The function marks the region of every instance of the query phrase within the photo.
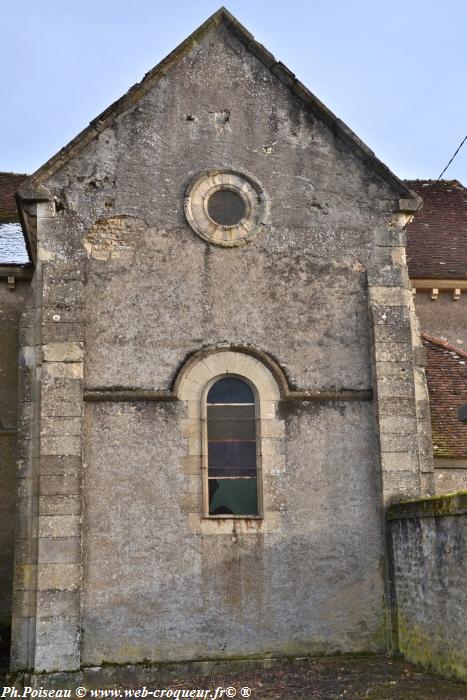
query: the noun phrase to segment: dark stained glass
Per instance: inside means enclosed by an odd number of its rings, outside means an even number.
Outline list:
[[[208,457],[210,466],[235,467],[246,467],[251,468],[256,466],[256,442],[254,440],[246,442],[236,441],[208,442]]]
[[[208,441],[241,440],[255,440],[256,434],[256,427],[254,419],[245,419],[235,418],[231,420],[227,419],[215,420],[209,418],[208,423]]]
[[[247,383],[236,377],[224,377],[216,382],[208,393],[207,418],[209,509],[209,515],[243,515],[254,516],[258,515],[257,494],[257,465],[255,401],[253,392]]]
[[[240,379],[235,377],[225,377],[216,382],[210,389],[208,393],[207,400],[207,404],[230,403],[254,403],[255,399],[252,391],[248,384]]]
[[[245,215],[245,205],[241,196],[235,192],[229,189],[219,189],[208,199],[208,213],[211,219],[217,224],[221,226],[233,226],[239,223]]]
[[[209,479],[209,515],[238,515],[253,516],[257,515],[257,486],[256,479],[253,478],[249,479]]]
[[[255,419],[255,408],[254,404],[248,405],[243,404],[239,405],[234,404],[220,405],[212,404],[207,406],[207,416],[209,420],[231,420],[235,419],[240,420],[244,420]]]

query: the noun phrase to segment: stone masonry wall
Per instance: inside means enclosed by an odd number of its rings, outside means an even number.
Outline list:
[[[14,666],[34,665],[36,671],[75,670],[81,665],[264,655],[384,650],[385,642],[383,502],[428,490],[430,465],[423,456],[417,427],[425,397],[417,393],[417,381],[423,389],[422,359],[413,348],[413,324],[399,215],[399,195],[367,165],[222,24],[195,43],[133,106],[108,123],[102,122],[94,140],[46,181],[50,200],[37,205],[36,358],[35,448],[28,462],[33,480],[28,541],[37,543],[35,605],[27,609],[19,582]],[[193,524],[201,515],[193,463],[200,454],[200,435],[186,433],[189,406],[174,389],[181,369],[195,351],[227,345],[267,356],[279,366],[288,387],[273,407],[280,429],[268,467],[274,492],[274,526],[269,531],[263,524],[205,530]],[[242,248],[224,249],[205,242],[189,227],[182,208],[187,187],[198,174],[214,166],[251,174],[270,198],[270,218],[256,239]],[[29,646],[21,629],[29,629]]]
[[[461,460],[453,460],[442,458],[434,459],[435,475],[435,491],[437,495],[448,494],[462,490],[467,490],[467,459]]]
[[[432,300],[430,292],[418,290],[414,298],[417,315],[419,319],[421,331],[433,336],[446,339],[453,345],[467,351],[467,325],[464,321],[467,317],[467,293],[463,292],[457,301],[453,301],[452,292],[440,291],[436,301]]]
[[[467,608],[467,593],[466,584],[467,572],[465,555],[467,528],[467,492],[395,505],[388,510],[388,524],[393,560],[393,581],[398,633],[398,647],[408,660],[422,665],[446,676],[467,680],[467,669],[465,647],[465,612]]]
[[[15,556],[15,581],[13,605],[11,661],[12,670],[28,668],[69,670],[75,668],[80,659],[79,636],[81,558],[80,531],[81,497],[81,469],[82,362],[83,350],[81,336],[80,312],[81,271],[67,261],[53,261],[41,251],[36,266],[32,299],[23,316],[21,327],[21,352],[25,385],[23,389],[20,416],[23,426],[23,434],[18,451],[18,511]],[[54,203],[45,202],[37,206],[37,231],[40,239],[44,230],[53,228]]]

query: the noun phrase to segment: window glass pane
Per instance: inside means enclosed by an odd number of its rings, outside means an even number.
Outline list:
[[[246,442],[212,442],[208,443],[208,457],[209,469],[212,467],[235,467],[252,468],[256,467],[256,440]]]
[[[257,505],[257,488],[256,479],[209,479],[209,515],[238,515],[253,516],[258,514]]]
[[[211,388],[208,393],[207,399],[207,403],[254,403],[254,396],[252,390],[245,382],[235,377],[226,377],[216,382]]]
[[[208,392],[207,403],[207,430],[209,515],[240,515],[251,516],[258,515],[257,496],[257,478],[256,427],[255,400],[253,392],[247,383],[236,377],[227,376],[217,381]]]
[[[227,419],[230,420],[235,419],[242,420],[255,419],[255,405],[238,405],[234,404],[222,405],[217,405],[213,404],[207,406],[207,415],[208,419],[219,420]]]
[[[245,215],[245,205],[241,196],[232,190],[226,189],[221,189],[212,194],[208,201],[208,212],[211,219],[216,223],[223,226],[230,226],[238,224]]]
[[[220,420],[209,420],[208,421],[208,441],[237,440],[254,440],[256,436],[256,424],[254,420],[241,420],[237,419],[231,420],[226,419]]]

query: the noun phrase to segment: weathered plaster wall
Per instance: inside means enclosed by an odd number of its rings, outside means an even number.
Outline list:
[[[416,311],[422,331],[439,338],[444,338],[460,349],[467,350],[467,294],[462,294],[459,300],[453,301],[451,292],[440,291],[437,301],[431,300],[429,291],[417,291],[414,298]]]
[[[189,481],[183,470],[184,441],[177,436],[176,424],[184,414],[181,403],[88,404],[85,425],[87,437],[83,493],[85,502],[83,628],[83,663],[93,665],[106,661],[175,660],[230,656],[318,653],[336,651],[376,651],[384,649],[381,542],[378,468],[374,459],[375,443],[371,403],[324,407],[308,404],[295,407],[285,406],[286,436],[283,445],[285,466],[276,485],[284,504],[276,532],[241,535],[202,535],[190,532],[182,503]]]
[[[391,196],[367,174],[258,62],[227,36],[198,49],[118,124],[113,150],[118,166],[109,177],[115,181],[115,209],[136,217],[117,233],[113,225],[96,227],[85,237],[91,253],[85,296],[86,330],[85,384],[89,387],[131,386],[168,390],[181,363],[193,349],[222,342],[250,344],[274,356],[297,388],[369,388],[371,384],[370,336],[364,268],[370,253],[374,222],[368,205],[357,201]],[[183,415],[178,405],[88,406],[85,427],[84,530],[83,537],[84,573],[82,662],[87,663],[116,662],[334,650],[382,649],[383,587],[378,461],[373,405],[303,408],[287,419],[283,476],[276,489],[286,508],[277,532],[265,534],[195,536],[189,532],[180,497],[189,490],[182,466],[186,443],[178,426]],[[215,164],[251,172],[271,198],[271,226],[266,234],[242,249],[224,250],[205,243],[188,228],[182,210],[184,190],[194,174]],[[106,256],[106,234],[110,227],[113,242]],[[212,64],[219,68],[205,85]],[[94,527],[106,512],[104,527]],[[229,121],[219,121],[218,114],[228,114]]]
[[[168,389],[172,386],[176,370],[189,353],[202,346],[225,342],[251,344],[273,355],[286,370],[292,382],[299,387],[327,387],[365,389],[371,387],[371,372],[367,303],[364,272],[353,269],[354,262],[336,259],[319,260],[313,253],[270,250],[266,239],[242,249],[226,250],[207,245],[184,225],[170,232],[156,228],[140,229],[133,239],[132,250],[125,249],[117,259],[91,262],[86,293],[88,320],[86,331],[86,381],[88,387],[143,386],[155,389]],[[118,302],[118,313],[109,313],[109,306]]]
[[[40,473],[39,557],[35,665],[36,670],[77,669],[80,664],[272,653],[383,650],[383,550],[381,528],[383,498],[420,493],[418,411],[426,411],[426,396],[415,393],[412,336],[404,254],[399,233],[387,229],[399,197],[221,25],[168,70],[147,94],[46,182],[52,199],[37,207],[38,267],[44,284],[37,288],[41,310],[40,445],[36,463]],[[293,388],[307,390],[374,389],[377,402],[302,403],[280,406],[286,431],[278,461],[278,525],[273,531],[199,535],[188,526],[188,515],[198,514],[183,499],[188,480],[183,468],[189,437],[184,437],[181,421],[186,418],[184,402],[87,404],[82,427],[82,379],[86,390],[101,388],[170,389],[186,356],[204,346],[222,343],[249,344],[277,359]],[[243,248],[221,250],[197,237],[184,219],[183,200],[187,185],[199,172],[215,166],[248,172],[261,183],[270,200],[271,217],[264,233]]]
[[[388,515],[394,562],[394,578],[398,623],[399,648],[408,660],[423,665],[449,677],[467,679],[467,663],[465,645],[465,612],[467,604],[465,551],[467,526],[467,491],[459,494],[392,506]]]
[[[86,377],[88,386],[138,385],[144,382],[158,389],[170,386],[175,369],[194,348],[224,340],[253,343],[274,354],[287,371],[291,380],[302,386],[325,385],[367,388],[371,380],[364,269],[372,254],[376,227],[389,219],[396,197],[383,182],[371,174],[277,79],[222,28],[225,40],[220,42],[216,32],[190,54],[129,112],[117,119],[114,129],[103,131],[96,143],[54,178],[53,191],[80,215],[79,225],[63,226],[55,237],[54,246],[80,248],[97,234],[87,232],[98,218],[116,214],[141,218],[149,227],[135,225],[124,246],[116,242],[110,262],[93,260],[88,284],[89,318],[87,329]],[[261,182],[271,201],[270,230],[245,249],[225,251],[205,244],[188,228],[183,211],[184,190],[196,174],[217,165],[249,172]],[[109,305],[118,300],[118,312],[109,324]],[[154,363],[153,348],[164,345],[164,352]],[[102,249],[93,251],[96,257],[102,257]],[[137,313],[138,327],[132,322]]]
[[[462,490],[467,490],[467,459],[460,459],[438,458],[434,460],[435,474],[435,487],[437,495],[447,494]]]
[[[6,278],[0,277],[0,444],[0,590],[0,644],[6,640],[6,627],[10,628],[13,572],[16,487],[16,456],[18,389],[18,332],[19,320],[24,304],[25,297],[29,288],[29,282],[16,280],[15,289],[9,289]]]

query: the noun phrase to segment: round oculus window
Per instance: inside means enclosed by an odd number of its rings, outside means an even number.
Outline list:
[[[268,215],[268,202],[262,187],[249,176],[233,171],[212,170],[201,174],[189,185],[186,193],[184,207],[187,220],[193,230],[202,238],[214,244],[226,247],[240,246],[252,240],[265,225]]]
[[[244,217],[246,212],[245,202],[238,192],[228,189],[219,189],[209,196],[207,203],[207,210],[209,216],[216,225],[228,227],[238,225]]]

